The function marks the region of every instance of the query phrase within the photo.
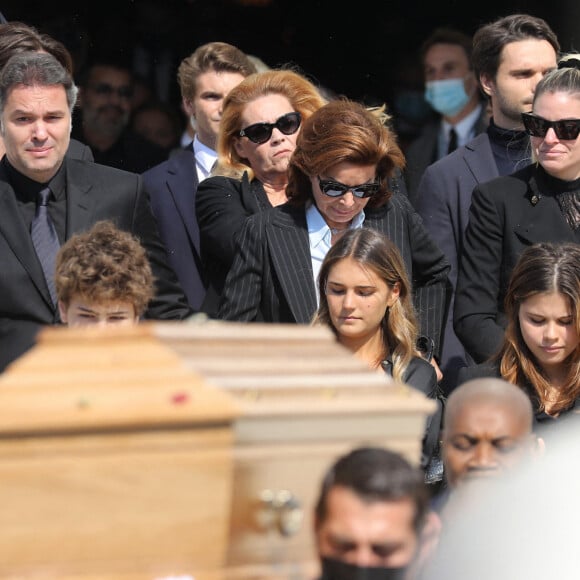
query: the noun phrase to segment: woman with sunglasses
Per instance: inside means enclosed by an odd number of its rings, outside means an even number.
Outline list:
[[[200,243],[203,268],[207,276],[208,290],[202,310],[212,316],[216,314],[226,275],[233,261],[236,239],[247,217],[285,203],[289,159],[294,150],[301,123],[326,102],[317,88],[303,76],[291,70],[271,70],[250,75],[230,92],[224,101],[217,146],[218,161],[211,177],[200,183],[196,195],[196,213],[200,231]]]
[[[454,311],[454,326],[458,337],[476,363],[481,363],[496,353],[502,344],[506,322],[503,307],[505,295],[512,271],[523,250],[534,243],[547,242],[580,242],[580,55],[570,54],[561,58],[557,69],[548,72],[536,86],[531,113],[522,115],[525,128],[529,135],[534,163],[517,172],[479,185],[474,189],[459,269]]]
[[[235,259],[226,281],[218,318],[230,320],[309,323],[317,309],[318,299],[315,283],[322,262],[328,250],[347,230],[365,227],[384,233],[398,248],[414,288],[414,300],[422,331],[437,353],[446,305],[448,264],[439,248],[434,244],[405,195],[391,192],[389,180],[405,163],[393,131],[386,125],[384,115],[370,111],[361,104],[338,98],[325,105],[304,121],[290,165],[287,190],[289,202],[274,209],[248,218],[239,237]]]
[[[571,411],[580,412],[580,245],[575,243],[538,243],[524,250],[514,268],[506,294],[505,307],[507,326],[499,353],[487,362],[460,370],[459,381],[465,382],[471,379],[486,376],[500,377],[524,389],[530,397],[534,406],[536,419],[539,424],[544,424]]]

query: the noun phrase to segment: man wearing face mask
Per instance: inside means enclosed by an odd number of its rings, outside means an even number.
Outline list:
[[[442,387],[448,394],[456,387],[459,369],[472,363],[453,327],[453,314],[458,273],[473,190],[479,184],[516,171],[531,163],[529,138],[524,129],[521,113],[530,111],[536,86],[547,72],[556,67],[560,45],[555,33],[544,19],[523,13],[505,16],[483,25],[474,33],[471,60],[474,71],[482,90],[488,97],[491,109],[491,118],[486,130],[451,154],[431,165],[425,171],[415,195],[415,206],[429,232],[451,265],[449,279],[453,290],[446,321],[440,363],[443,373]]]
[[[424,72],[425,88],[424,98],[440,116],[435,120],[426,124],[418,137],[411,142],[405,151],[407,160],[406,181],[410,201],[415,204],[419,182],[423,173],[428,166],[469,141],[488,127],[488,113],[471,66],[472,38],[457,29],[438,28],[426,39],[421,48],[421,60]]]
[[[330,468],[323,479],[320,494],[315,510],[315,535],[317,552],[321,563],[321,574],[319,580],[413,580],[434,547],[440,528],[440,520],[434,512],[428,510],[429,497],[420,471],[395,452],[379,447],[360,447],[339,458]]]

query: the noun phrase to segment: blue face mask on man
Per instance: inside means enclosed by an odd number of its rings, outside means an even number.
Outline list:
[[[404,567],[389,568],[381,567],[364,567],[351,564],[332,558],[324,557],[322,560],[322,575],[320,580],[404,580],[408,568]]]
[[[456,78],[450,79],[430,81],[426,83],[425,92],[425,99],[432,107],[435,110],[444,116],[453,117],[463,109],[468,102],[470,97],[466,93],[463,78]]]

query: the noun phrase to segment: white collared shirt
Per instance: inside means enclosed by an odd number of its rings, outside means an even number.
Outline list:
[[[199,182],[210,176],[213,166],[217,160],[217,152],[200,142],[196,134],[193,141],[193,147],[195,156],[196,170]]]
[[[309,240],[312,265],[317,300],[317,304],[319,303],[318,282],[318,277],[323,260],[331,246],[331,239],[332,233],[330,228],[322,216],[315,204],[311,202],[306,210],[306,218]],[[353,219],[348,229],[356,229],[363,226],[365,218],[364,209],[353,218]]]
[[[438,142],[439,152],[439,159],[447,154],[449,139],[450,128],[454,127],[457,135],[457,147],[461,147],[471,140],[476,136],[476,124],[481,114],[483,105],[481,104],[467,116],[455,125],[453,125],[442,119]]]

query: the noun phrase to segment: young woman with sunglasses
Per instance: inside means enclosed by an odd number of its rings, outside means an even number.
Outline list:
[[[319,109],[304,121],[289,165],[288,203],[248,218],[239,237],[235,259],[226,281],[218,317],[229,320],[309,323],[317,309],[318,301],[315,283],[322,262],[328,250],[348,230],[365,226],[387,235],[398,248],[414,288],[414,298],[422,334],[432,339],[437,354],[447,298],[447,275],[449,266],[439,248],[434,244],[405,195],[391,192],[389,180],[404,164],[404,157],[396,141],[396,136],[379,113],[370,111],[361,104],[338,98]]]
[[[287,169],[290,157],[294,150],[301,123],[326,102],[317,87],[302,75],[290,70],[271,70],[250,75],[229,93],[224,102],[218,139],[218,163],[211,176],[201,182],[196,192],[196,213],[200,231],[201,256],[209,287],[202,310],[212,316],[216,314],[226,275],[233,260],[236,239],[247,217],[286,202]]]
[[[507,326],[500,351],[490,361],[462,369],[459,374],[460,383],[481,376],[493,376],[500,377],[524,389],[531,398],[538,423],[543,423],[574,410],[580,413],[580,244],[563,242],[535,244],[523,251],[513,271],[505,300]]]
[[[529,135],[534,163],[517,172],[479,185],[474,189],[459,269],[454,312],[454,325],[457,335],[476,363],[483,362],[496,353],[502,343],[506,321],[503,305],[506,291],[512,271],[523,250],[534,243],[545,242],[580,242],[580,55],[569,54],[561,58],[557,69],[548,72],[536,86],[531,113],[522,115],[525,128]]]

